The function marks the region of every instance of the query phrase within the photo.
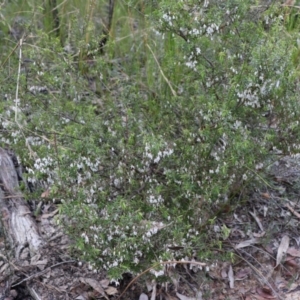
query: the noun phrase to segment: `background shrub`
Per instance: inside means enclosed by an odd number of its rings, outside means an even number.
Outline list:
[[[105,1],[83,3],[75,0],[66,2],[59,8],[60,30],[53,33],[51,19],[53,15],[38,1],[30,1],[15,15],[10,8],[20,5],[19,1],[4,4],[2,19],[2,35],[11,27],[12,34],[2,44],[1,101],[1,144],[16,149],[27,170],[27,180],[32,184],[43,182],[40,192],[49,187],[52,198],[60,200],[60,219],[75,242],[76,254],[96,267],[106,269],[112,278],[119,278],[125,272],[137,273],[154,261],[195,256],[202,259],[213,254],[209,250],[220,243],[209,239],[207,227],[224,205],[234,206],[247,186],[260,183],[265,167],[281,154],[295,153],[297,149],[299,110],[298,89],[298,33],[286,25],[290,7],[255,5],[254,1],[199,1],[178,2],[163,0],[159,4],[154,1],[117,1],[109,41],[102,56],[97,49],[104,18],[97,11],[105,11]],[[22,49],[22,62],[19,66],[20,51],[15,46],[23,33],[27,33]],[[23,32],[17,33],[16,25],[21,19]],[[170,249],[175,246],[184,247],[178,253]]]

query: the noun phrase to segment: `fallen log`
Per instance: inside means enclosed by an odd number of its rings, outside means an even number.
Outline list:
[[[28,206],[25,202],[19,189],[18,176],[15,167],[11,158],[5,150],[0,148],[0,182],[1,186],[0,193],[0,209],[2,217],[2,227],[5,234],[10,243],[10,248],[16,252],[14,253],[15,259],[20,260],[20,251],[26,246],[28,246],[32,257],[38,252],[40,247],[45,243],[39,234],[36,224],[32,217],[31,213]]]

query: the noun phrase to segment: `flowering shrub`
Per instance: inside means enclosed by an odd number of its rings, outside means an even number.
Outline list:
[[[55,42],[49,43],[47,36],[41,35],[39,42],[40,48],[23,48],[24,54],[33,61],[19,80],[20,90],[18,104],[11,93],[12,84],[2,87],[2,94],[7,93],[6,100],[1,103],[1,143],[18,150],[22,160],[27,167],[29,182],[43,181],[51,189],[52,197],[60,200],[61,220],[75,243],[76,253],[96,268],[106,268],[112,278],[119,278],[123,272],[138,272],[153,261],[170,259],[196,255],[201,258],[208,253],[205,226],[219,206],[225,203],[234,205],[234,196],[241,193],[247,184],[259,181],[264,166],[274,159],[273,154],[297,152],[298,146],[293,139],[298,133],[299,108],[297,70],[295,63],[299,47],[297,43],[298,32],[287,32],[277,6],[260,11],[249,1],[177,1],[162,0],[156,9],[154,1],[146,23],[153,25],[130,46],[138,52],[124,61],[122,66],[115,65],[107,58],[94,56],[88,67],[98,88],[94,94],[90,91],[86,93],[86,79],[78,73],[72,57]],[[35,78],[42,83],[44,93],[32,92],[25,85],[25,77]],[[117,47],[114,42],[109,45],[112,55]],[[184,247],[179,253],[172,250],[174,246]],[[139,63],[129,68],[141,56]],[[17,78],[10,78],[11,82],[17,82]],[[43,62],[51,59],[50,65]],[[122,67],[128,72],[122,74]]]

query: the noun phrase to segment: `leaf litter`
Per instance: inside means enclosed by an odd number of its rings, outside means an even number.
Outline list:
[[[300,232],[299,228],[300,208],[300,192],[297,187],[293,188],[293,183],[300,182],[300,177],[296,178],[290,171],[286,173],[294,180],[280,175],[281,180],[276,180],[280,173],[277,169],[274,181],[274,190],[268,186],[257,189],[251,193],[246,204],[238,207],[229,215],[224,218],[218,218],[213,225],[210,235],[216,234],[221,231],[214,228],[227,228],[229,234],[224,241],[222,250],[234,254],[234,259],[229,262],[214,261],[211,265],[207,261],[208,268],[204,269],[194,268],[192,263],[187,267],[179,269],[178,265],[172,269],[173,284],[175,293],[171,291],[164,293],[164,298],[159,298],[160,288],[157,289],[157,299],[171,299],[190,300],[194,299],[233,300],[260,300],[273,299],[300,300]],[[181,276],[175,276],[174,272],[178,272]],[[153,291],[147,294],[153,297]],[[285,182],[292,183],[286,186]]]

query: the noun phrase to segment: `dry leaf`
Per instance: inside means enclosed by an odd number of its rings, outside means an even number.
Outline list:
[[[180,276],[174,272],[169,272],[169,275],[174,286],[175,291],[177,291],[179,286]],[[154,290],[156,287],[156,285],[154,285],[153,288]]]
[[[186,296],[178,293],[177,294],[176,292],[176,296],[181,300],[195,300],[194,296],[193,298],[189,297]]]
[[[146,285],[148,292],[152,291],[154,283],[156,285],[155,281],[146,280]]]
[[[228,277],[227,273],[225,268],[222,268],[221,273],[221,277],[224,279]]]
[[[156,298],[157,293],[156,292],[156,285],[154,285],[153,288],[151,296],[151,300],[155,300]]]
[[[263,297],[265,299],[275,299],[273,300],[278,299],[272,295],[272,291],[268,288],[264,287],[262,288],[257,288],[257,292],[259,296]]]
[[[232,265],[230,265],[228,273],[229,283],[230,288],[233,289],[234,287],[234,276],[233,272]]]
[[[147,295],[143,293],[142,293],[139,298],[139,300],[148,300],[149,299]]]
[[[291,247],[287,250],[287,254],[288,254],[294,257],[300,257],[300,250],[293,247]]]
[[[261,231],[264,231],[263,226],[260,221],[255,211],[253,212],[249,212],[250,214],[254,219],[258,225]]]
[[[198,291],[196,295],[196,300],[203,300],[202,296],[202,292],[200,291]]]
[[[257,238],[265,236],[265,231],[263,231],[259,233],[253,233],[253,235],[256,239]]]
[[[200,291],[199,290],[196,294],[196,297],[188,297],[178,293],[176,293],[176,296],[181,300],[203,300],[202,296],[202,292]]]
[[[294,268],[298,268],[299,267],[297,262],[296,261],[293,257],[289,256],[290,257],[287,257],[285,261],[286,265]]]
[[[273,250],[271,245],[269,244],[264,246],[265,251],[272,255],[273,255]]]
[[[267,199],[270,199],[271,197],[269,193],[261,193],[261,196]]]
[[[41,195],[41,198],[48,198],[50,194],[50,190],[48,187],[48,189],[44,191]]]
[[[109,281],[108,279],[104,279],[100,281],[100,283],[103,288],[107,288],[108,287],[110,282]]]
[[[49,260],[46,259],[38,261],[30,264],[33,265],[34,265],[38,267],[40,271],[41,270],[44,270],[45,266],[47,265],[48,261]]]
[[[106,294],[110,295],[110,296],[118,293],[118,290],[114,287],[110,286],[106,289],[105,290]]]
[[[52,217],[60,211],[57,209],[52,212],[47,214],[43,214],[41,217],[41,218],[46,219],[50,217]]]
[[[87,298],[82,295],[81,295],[77,297],[76,296],[75,300],[87,300]]]
[[[286,0],[283,5],[286,6],[291,6],[295,5],[295,2],[297,1],[293,0]]]
[[[251,268],[244,268],[246,269],[242,269],[238,271],[235,275],[235,280],[243,280],[247,278],[252,272]]]
[[[260,240],[257,238],[252,238],[252,239],[244,241],[235,246],[235,249],[242,249],[240,248],[248,247],[248,246],[260,243]]]
[[[82,283],[90,285],[90,286],[102,295],[105,299],[109,300],[109,298],[107,297],[105,292],[101,285],[97,280],[89,278],[85,278],[81,277],[80,280]]]
[[[300,219],[300,215],[293,207],[288,204],[286,204],[286,206],[296,217]]]
[[[177,297],[173,297],[173,296],[167,293],[165,292],[167,291],[165,291],[163,299],[168,300],[178,300],[178,298]]]
[[[265,218],[267,216],[268,208],[267,206],[263,206],[263,210],[264,214],[263,214]]]
[[[289,286],[288,284],[288,290],[287,291],[288,293],[293,291],[296,290],[297,291],[299,287],[299,284],[295,282],[293,284],[292,282]]]
[[[284,299],[287,300],[299,300],[300,298],[300,296],[299,291],[295,291],[297,292],[293,292],[288,294],[287,293]]]
[[[286,254],[289,246],[289,241],[290,241],[289,237],[285,235],[282,239],[277,252],[276,263],[275,269],[280,263],[281,263],[283,258]]]

